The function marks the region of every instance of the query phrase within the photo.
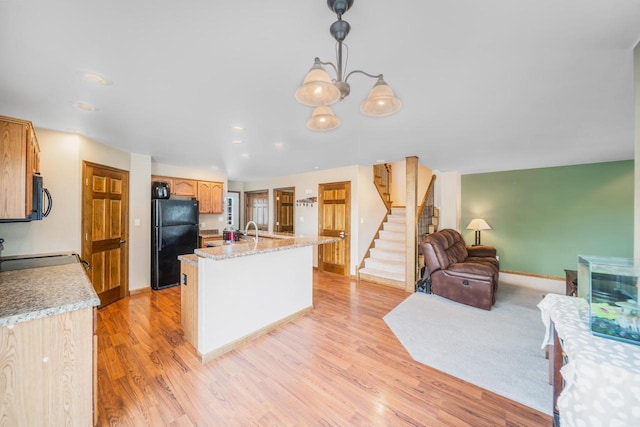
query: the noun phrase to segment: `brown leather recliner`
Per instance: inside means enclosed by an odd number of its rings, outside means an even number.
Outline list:
[[[420,244],[425,261],[426,268],[425,275],[430,274],[431,286],[431,292],[446,298],[483,309],[490,310],[494,303],[498,286],[499,263],[496,257],[496,248],[489,246],[473,246],[467,247],[460,233],[452,229],[446,229],[428,235]]]

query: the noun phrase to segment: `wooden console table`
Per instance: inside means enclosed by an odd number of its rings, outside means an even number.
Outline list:
[[[566,281],[566,295],[571,296],[578,296],[578,290],[577,271],[575,270],[565,269]]]
[[[543,348],[555,341],[553,361],[554,363],[554,415],[555,425],[567,426],[584,425],[605,425],[640,426],[640,394],[637,390],[640,386],[640,346],[594,336],[590,332],[588,323],[589,313],[588,304],[584,299],[554,294],[548,294],[538,305],[542,313],[542,319],[547,329]]]

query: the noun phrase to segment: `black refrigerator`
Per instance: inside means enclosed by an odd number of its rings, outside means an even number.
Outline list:
[[[198,224],[199,216],[198,201],[194,199],[152,199],[151,257],[151,288],[156,290],[178,285],[180,273],[180,263],[177,257],[184,254],[193,254],[198,244]]]

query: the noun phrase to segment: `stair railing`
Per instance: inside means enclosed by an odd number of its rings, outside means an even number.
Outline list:
[[[392,168],[390,164],[385,163],[383,164],[377,164],[373,166],[374,179],[374,183],[378,192],[386,207],[388,213],[390,213],[392,204],[391,195]]]
[[[437,222],[438,214],[434,205],[434,187],[437,177],[436,175],[432,175],[429,185],[421,203],[417,206],[416,223],[415,227],[416,235],[416,240],[418,243],[418,249],[416,252],[415,267],[416,265],[416,277],[420,279],[420,266],[419,259],[421,250],[419,244],[424,238],[428,234],[437,230]],[[429,227],[433,227],[432,231]]]
[[[391,206],[392,204],[390,191],[391,187],[392,173],[392,169],[391,164],[377,164],[373,165],[373,182],[387,210],[387,213],[380,223],[375,234],[371,240],[369,246],[360,262],[358,269],[364,268],[365,261],[370,255],[370,251],[375,245],[375,240],[379,239],[381,230],[388,217],[391,212]]]

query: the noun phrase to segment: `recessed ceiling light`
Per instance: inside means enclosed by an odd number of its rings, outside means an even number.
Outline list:
[[[249,158],[249,154],[248,153],[244,153],[240,155],[242,156],[241,157],[245,158]]]
[[[94,106],[90,104],[83,102],[78,102],[74,103],[74,105],[76,108],[87,111],[97,111],[97,108]]]
[[[375,163],[377,164],[381,164],[385,163],[385,160],[376,160]]]
[[[84,134],[83,131],[77,129],[71,128],[66,128],[66,132],[75,134],[82,135]]]
[[[236,140],[238,139],[234,140],[231,142],[234,144],[241,144],[244,142],[241,140]]]
[[[276,143],[274,143],[274,147],[277,149],[283,149],[284,147],[284,143],[280,142]]]
[[[105,77],[99,74],[91,72],[84,72],[83,74],[83,78],[87,81],[88,81],[102,85],[111,85],[113,82]]]
[[[235,125],[231,127],[233,130],[238,131],[243,131],[244,129],[243,127],[238,125]]]
[[[314,166],[314,169],[319,169],[319,166]]]

